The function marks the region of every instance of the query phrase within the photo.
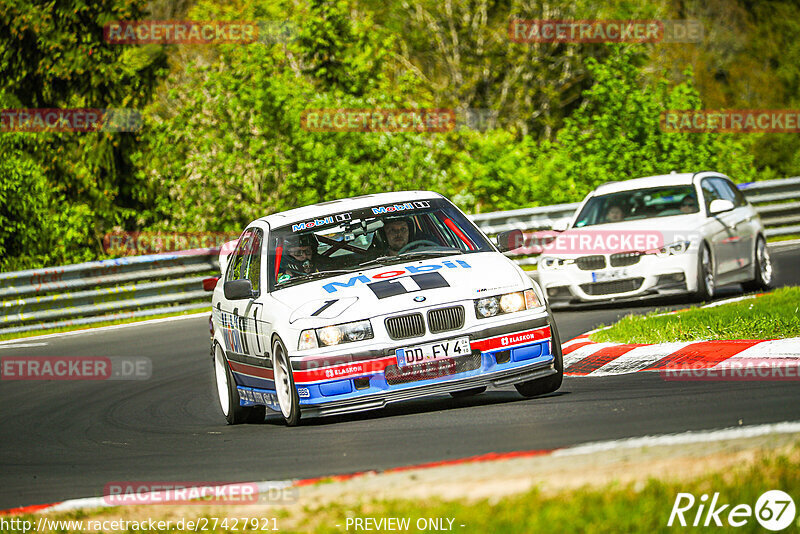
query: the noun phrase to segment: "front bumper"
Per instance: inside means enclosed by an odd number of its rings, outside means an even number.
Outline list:
[[[395,341],[393,346],[349,355],[350,362],[342,363],[341,356],[324,360],[292,361],[295,384],[303,414],[322,416],[356,412],[384,407],[388,404],[425,396],[484,386],[498,387],[545,377],[556,373],[554,356],[551,347],[551,334],[548,316],[544,315],[537,318],[491,326],[469,332],[453,331],[423,343],[469,336],[472,354],[403,368],[398,367],[394,350],[416,344],[418,342],[404,343]],[[242,405],[264,404],[275,410],[279,410],[275,391],[239,385],[239,391]]]
[[[636,264],[622,267],[611,267],[607,257],[603,268],[582,270],[573,264],[556,270],[540,270],[539,275],[541,284],[551,305],[570,303],[604,302],[651,296],[664,296],[690,293],[696,291],[697,270],[698,262],[696,253],[691,250],[683,254],[666,257],[651,255],[642,256]],[[609,278],[612,274],[619,275],[613,279]]]

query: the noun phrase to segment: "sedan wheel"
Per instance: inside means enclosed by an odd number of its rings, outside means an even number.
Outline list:
[[[300,420],[300,416],[299,397],[294,383],[293,376],[286,351],[284,346],[280,339],[276,339],[273,345],[273,362],[274,376],[276,391],[281,412],[288,426],[296,426]]]
[[[712,299],[715,292],[715,288],[714,269],[712,257],[708,245],[703,244],[699,257],[697,276],[697,289],[695,294],[697,299],[702,301]]]
[[[221,409],[228,424],[257,423],[265,421],[266,406],[240,406],[240,399],[233,376],[221,347],[217,344],[215,348],[214,367],[216,390]]]
[[[755,276],[753,280],[742,284],[745,291],[753,291],[766,290],[771,288],[773,279],[773,269],[766,242],[764,238],[759,236],[757,240],[754,256],[755,262]]]

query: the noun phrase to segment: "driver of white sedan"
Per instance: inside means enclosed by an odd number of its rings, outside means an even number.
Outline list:
[[[411,222],[405,218],[397,218],[386,221],[383,228],[386,236],[387,244],[387,255],[396,256],[402,248],[406,246],[409,242]]]

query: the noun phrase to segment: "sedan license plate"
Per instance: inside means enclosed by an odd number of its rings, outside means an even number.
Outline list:
[[[600,271],[596,271],[592,273],[592,278],[593,282],[597,282],[619,280],[623,279],[628,278],[628,272],[624,269],[611,269],[613,270]]]
[[[471,354],[471,349],[469,341],[469,337],[462,337],[433,343],[411,346],[398,349],[395,351],[398,363],[398,367],[403,367],[415,365],[433,361],[443,360]]]

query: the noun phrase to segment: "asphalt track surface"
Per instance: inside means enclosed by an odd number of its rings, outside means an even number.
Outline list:
[[[556,448],[593,441],[656,434],[800,420],[800,385],[796,382],[665,382],[654,372],[610,377],[566,378],[559,392],[536,399],[523,399],[513,388],[491,391],[477,397],[455,400],[446,395],[394,405],[378,411],[305,421],[297,428],[285,428],[277,416],[271,414],[264,424],[226,426],[212,388],[212,369],[208,349],[208,322],[206,316],[164,323],[129,327],[0,346],[0,356],[145,356],[153,361],[152,379],[141,381],[0,381],[0,509],[102,495],[105,484],[117,481],[245,481],[302,478],[388,468],[497,452]],[[653,301],[555,313],[563,341],[629,313],[645,313],[653,308],[685,308],[680,301]],[[778,285],[800,285],[800,250],[773,251]],[[738,286],[723,291],[720,299],[738,294]]]

